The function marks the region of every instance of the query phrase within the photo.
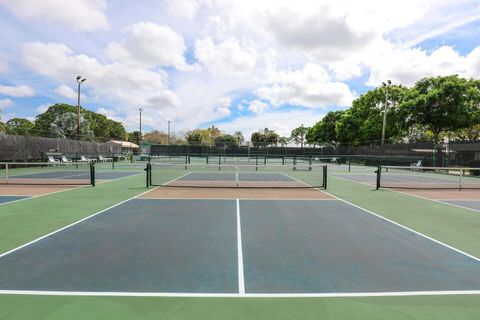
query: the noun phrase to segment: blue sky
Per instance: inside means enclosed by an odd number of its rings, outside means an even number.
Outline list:
[[[88,78],[82,87],[82,106],[122,122],[128,130],[138,129],[138,107],[144,108],[143,127],[147,130],[156,129],[165,130],[169,119],[175,132],[184,132],[195,128],[216,125],[226,132],[243,131],[247,138],[254,131],[267,127],[287,136],[293,128],[303,124],[309,127],[329,111],[347,108],[357,96],[389,79],[395,84],[412,85],[422,77],[456,73],[466,77],[480,77],[480,5],[478,1],[415,0],[391,1],[367,0],[320,1],[204,0],[161,1],[87,0],[66,1],[50,0],[0,0],[0,109],[3,122],[17,116],[32,119],[49,105],[56,103],[76,103],[76,75]]]

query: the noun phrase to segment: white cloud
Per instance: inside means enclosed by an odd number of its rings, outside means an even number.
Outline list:
[[[210,37],[195,41],[195,55],[200,62],[213,74],[222,76],[237,75],[241,75],[251,71],[255,64],[256,56],[253,50],[239,44],[239,42],[233,39],[229,39],[217,44],[216,45]]]
[[[383,56],[372,64],[370,77],[367,84],[373,86],[377,86],[387,79],[391,80],[395,83],[410,86],[420,79],[424,77],[458,74],[465,76],[472,73],[475,69],[475,51],[470,55],[470,59],[473,69],[467,69],[466,60],[453,47],[447,46],[443,46],[436,49],[429,54],[427,51],[416,48],[410,49],[395,50]]]
[[[317,64],[309,63],[304,66],[303,69],[292,71],[279,71],[270,76],[268,82],[270,82],[268,86],[263,86],[256,90],[256,94],[261,98],[268,101],[273,105],[291,104],[292,105],[310,107],[325,107],[334,105],[343,106],[349,105],[353,99],[354,95],[346,84],[342,82],[332,81],[326,70]]]
[[[36,112],[39,114],[43,113],[48,110],[48,108],[53,104],[51,103],[46,103],[41,105],[36,108]]]
[[[7,56],[5,54],[1,53],[0,54],[0,73],[4,73],[10,70],[9,65],[7,61]]]
[[[28,86],[24,85],[18,86],[12,86],[0,85],[0,94],[13,97],[31,97],[35,95],[33,89]]]
[[[303,123],[307,127],[312,125],[321,119],[324,114],[312,109],[306,109],[302,110],[276,111],[272,112],[255,114],[251,116],[243,116],[227,122],[218,123],[219,127],[226,132],[231,133],[239,130],[242,131],[246,139],[249,140],[252,133],[262,129],[267,128],[274,130],[282,136],[290,136],[291,131]]]
[[[12,100],[7,98],[8,99],[0,99],[0,109],[3,109],[11,106],[15,103]]]
[[[59,86],[53,91],[57,94],[62,97],[70,99],[76,99],[77,97],[77,92],[75,91],[70,87],[64,84],[63,84]],[[80,95],[83,96],[83,94]]]
[[[249,110],[255,113],[262,113],[268,110],[268,104],[259,100],[255,100],[251,102],[248,107]]]
[[[71,29],[75,31],[91,31],[99,29],[108,29],[108,21],[105,12],[107,3],[103,0],[77,0],[73,1],[53,0],[44,0],[40,1],[34,0],[17,0],[13,1],[5,0],[0,0],[0,4],[9,10],[16,16],[26,21],[35,20],[41,22],[46,21],[52,24],[60,24],[65,28]]]
[[[218,100],[218,105],[219,105],[215,110],[222,116],[227,116],[231,114],[230,105],[231,107],[232,99],[229,97],[223,97],[219,99]]]
[[[125,28],[125,38],[120,42],[111,42],[106,49],[108,55],[114,60],[137,65],[149,67],[160,66],[173,66],[183,71],[188,68],[184,58],[184,54],[186,47],[182,36],[174,31],[169,27],[151,23],[138,22]]]
[[[165,3],[169,14],[180,18],[193,19],[197,13],[199,9],[200,5],[200,1],[196,0],[184,0],[180,1],[176,0],[167,0]]]

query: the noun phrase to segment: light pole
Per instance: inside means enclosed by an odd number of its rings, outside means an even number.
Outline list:
[[[87,79],[80,77],[82,76],[77,76],[76,80],[77,80],[78,87],[77,94],[77,137],[79,141],[80,139],[80,90],[81,84]]]
[[[382,133],[382,137],[381,144],[384,145],[385,143],[385,135],[386,125],[388,106],[387,108],[388,102],[388,89],[390,88],[391,84],[391,80],[387,80],[387,83],[383,82],[382,83],[382,84],[385,89],[385,96],[384,111],[383,120]]]
[[[168,145],[170,145],[170,119],[168,122]]]
[[[142,112],[145,110],[142,108],[137,109],[139,110],[139,127],[140,135],[139,140],[141,140],[142,134]]]

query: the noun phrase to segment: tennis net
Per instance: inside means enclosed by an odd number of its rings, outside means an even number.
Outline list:
[[[379,166],[377,170],[377,188],[398,188],[421,189],[471,189],[480,188],[480,168],[467,168],[445,167],[420,167],[398,166]]]
[[[79,163],[39,163],[35,162],[9,163],[0,163],[0,184],[23,185],[95,185],[95,170],[94,163],[85,162]]]
[[[147,176],[147,186],[182,187],[219,188],[321,188],[326,189],[327,185],[327,167],[323,165],[313,166],[287,166],[245,165],[236,165],[218,164],[214,165],[184,164],[184,165],[172,164],[148,163],[146,168]]]

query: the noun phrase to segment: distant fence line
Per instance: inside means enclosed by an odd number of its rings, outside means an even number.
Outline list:
[[[65,156],[69,158],[79,158],[80,156],[91,157],[97,157],[101,155],[105,156],[109,155],[122,153],[122,147],[119,145],[110,141],[102,143],[98,142],[75,140],[56,138],[51,138],[32,136],[25,136],[0,134],[0,161],[20,161],[45,160],[45,153],[57,153]]]
[[[147,143],[142,143],[142,153],[147,153],[151,155],[182,155],[203,156],[212,155],[281,157],[286,156],[339,156],[350,155],[357,159],[364,158],[366,161],[383,157],[391,164],[403,165],[420,160],[426,165],[447,166],[480,166],[480,141],[453,141],[436,147],[433,142],[405,143],[388,144],[382,145],[374,143],[362,145],[350,145],[346,144],[335,146],[312,147],[272,146],[256,146],[229,144],[211,146],[199,145],[163,145]]]

